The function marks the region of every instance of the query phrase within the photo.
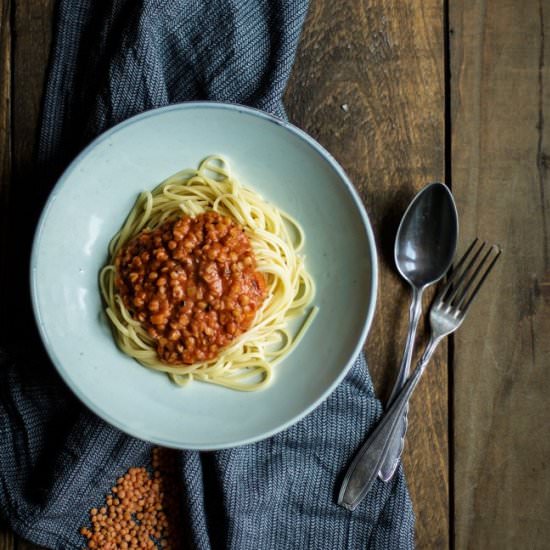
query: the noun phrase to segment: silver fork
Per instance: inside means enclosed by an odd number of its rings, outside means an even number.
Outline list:
[[[414,371],[400,391],[395,397],[374,431],[363,445],[346,472],[339,495],[338,504],[350,510],[354,510],[365,496],[376,479],[396,429],[401,428],[400,419],[430,359],[441,340],[458,329],[462,323],[476,295],[501,253],[501,249],[497,246],[481,242],[476,238],[455,267],[448,281],[435,298],[430,311],[431,336],[425,350]]]

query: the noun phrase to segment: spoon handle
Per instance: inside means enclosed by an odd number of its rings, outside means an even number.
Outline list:
[[[389,401],[390,405],[404,385],[409,375],[416,333],[421,313],[423,289],[413,287],[413,297],[410,308],[409,325],[405,348],[397,379],[395,383]],[[400,457],[403,451],[405,438],[408,422],[408,402],[399,421],[401,428],[396,428],[389,443],[387,452],[378,475],[382,481],[387,482],[392,478],[398,466]]]

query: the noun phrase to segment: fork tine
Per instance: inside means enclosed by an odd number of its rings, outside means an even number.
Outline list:
[[[481,244],[465,268],[459,273],[457,273],[457,280],[453,283],[450,294],[444,300],[449,304],[456,302],[457,296],[463,296],[463,284],[468,285],[471,279],[470,274],[486,245],[485,241],[481,241]],[[478,241],[477,237],[475,241]]]
[[[484,282],[490,272],[500,256],[502,252],[502,249],[496,245],[492,245],[486,257],[488,257],[490,252],[495,251],[496,253],[494,257],[485,270],[479,281],[464,305],[460,306],[462,305],[456,306],[461,309],[464,315],[467,311],[471,304]]]
[[[460,288],[460,292],[457,291],[449,302],[458,309],[464,301],[468,291],[483,267],[485,262],[491,254],[492,250],[492,245],[487,251],[475,267],[474,263],[485,246],[486,242],[483,242],[482,246],[464,273],[463,279],[464,283]]]
[[[483,243],[468,265],[464,270],[460,270],[466,262],[480,240],[476,237],[467,250],[460,259],[454,268],[446,283],[439,292],[436,298],[435,302],[449,301],[456,293],[464,277],[464,275],[470,268],[472,264],[476,259],[484,246],[485,243]],[[447,296],[447,292],[451,292],[450,296]]]

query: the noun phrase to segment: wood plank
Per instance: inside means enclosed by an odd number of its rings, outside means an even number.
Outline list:
[[[361,194],[374,227],[381,261],[379,299],[375,321],[366,349],[371,372],[380,394],[387,397],[396,375],[404,344],[410,295],[408,289],[397,277],[393,263],[393,242],[400,217],[415,192],[428,182],[444,177],[444,80],[443,1],[407,2],[400,0],[346,0],[342,2],[312,2],[302,38],[292,80],[286,95],[287,110],[291,120],[314,136],[339,160]],[[447,408],[448,404],[447,351],[442,347],[413,399],[408,442],[404,462],[417,519],[417,548],[445,548],[449,546]]]
[[[550,202],[550,5],[542,0],[463,0],[450,3],[452,95],[452,180],[462,219],[462,244],[477,235],[502,244],[505,254],[455,340],[454,399],[455,421],[455,520],[456,548],[510,549],[515,548],[544,549],[550,540],[548,465],[550,442],[547,425],[550,412]]]
[[[17,200],[28,196],[28,186],[24,185],[31,175],[34,149],[36,141],[41,99],[51,39],[51,27],[54,4],[54,0],[19,0],[12,3],[13,39],[13,59],[12,76],[13,80],[12,115],[11,126],[13,130],[11,138],[11,150],[12,166],[10,200],[10,205],[25,204],[24,200]],[[0,542],[0,550],[36,550],[40,547],[6,533],[6,539],[11,542],[3,548]],[[7,252],[16,263],[21,264],[19,248],[12,248]],[[15,206],[10,207],[11,218],[10,222],[14,223]],[[3,235],[7,235],[5,228],[1,228]],[[20,270],[26,272],[26,265]],[[30,238],[30,232],[25,238]]]
[[[11,44],[11,13],[9,0],[0,0],[0,259],[5,257],[7,238],[7,215],[9,184],[11,173]],[[14,550],[14,536],[6,526],[0,524],[0,550]],[[4,300],[5,290],[3,270],[0,269],[0,300]]]
[[[5,258],[7,253],[8,231],[9,184],[11,176],[11,57],[12,53],[11,44],[11,8],[9,0],[0,0],[0,258]],[[5,270],[0,269],[0,302],[4,303],[7,291],[6,276]],[[0,308],[0,317],[5,314],[4,308]]]
[[[42,94],[44,86],[51,41],[53,15],[55,0],[18,0],[14,5],[14,65],[13,69],[14,87],[13,110],[13,142],[14,174],[17,179],[24,179],[32,167],[34,149],[36,141],[41,104]]]
[[[33,173],[33,157],[37,134],[40,107],[50,45],[54,0],[23,0],[11,3],[12,39],[11,58],[12,62],[11,141],[11,178],[6,209],[7,214],[3,219],[8,229],[2,232],[5,236],[17,234],[17,239],[11,239],[5,248],[3,258],[12,268],[4,273],[4,287],[10,289],[3,295],[4,313],[13,310],[20,312],[14,319],[0,315],[1,339],[8,343],[8,348],[25,339],[29,329],[34,331],[34,326],[29,327],[27,320],[32,317],[28,284],[28,257],[20,254],[22,249],[30,250],[34,229],[33,216],[36,220],[39,213],[35,199],[38,194],[40,177]],[[24,209],[24,215],[20,215],[19,208]]]
[[[15,550],[14,539],[13,533],[6,527],[0,526],[0,550]]]

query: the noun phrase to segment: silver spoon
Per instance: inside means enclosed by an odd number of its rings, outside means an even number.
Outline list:
[[[390,404],[408,379],[416,332],[421,312],[423,291],[442,278],[449,268],[455,254],[458,235],[458,216],[453,196],[443,183],[432,183],[423,188],[415,197],[404,214],[398,229],[394,250],[395,263],[399,272],[412,288],[413,293],[410,314],[409,326],[404,353],[398,376],[390,397]],[[384,481],[388,481],[393,477],[403,450],[405,434],[407,427],[408,406],[401,419],[402,429],[396,430],[378,476]]]

